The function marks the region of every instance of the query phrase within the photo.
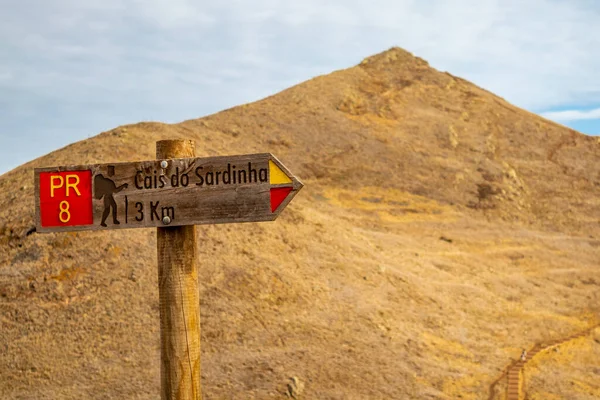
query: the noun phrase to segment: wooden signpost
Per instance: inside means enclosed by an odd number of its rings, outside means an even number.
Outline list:
[[[287,170],[271,153],[246,155],[197,158],[179,156],[175,158],[167,157],[161,160],[123,163],[69,166],[35,169],[37,232],[44,232],[159,227],[242,222],[273,221],[302,187],[302,183]]]
[[[161,400],[201,400],[200,369],[200,322],[195,225],[224,223],[274,221],[304,185],[271,153],[201,158],[195,157],[193,140],[168,140],[157,142],[157,160],[138,162],[35,168],[36,232],[52,232],[157,227],[157,249],[159,282],[161,341]]]

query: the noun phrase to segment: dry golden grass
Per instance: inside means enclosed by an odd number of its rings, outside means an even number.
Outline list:
[[[296,376],[304,386],[303,399],[487,399],[492,382],[521,350],[535,343],[574,333],[599,319],[600,281],[597,270],[600,257],[600,146],[597,141],[521,110],[463,80],[430,68],[427,63],[397,48],[364,60],[359,66],[314,79],[263,100],[179,124],[142,123],[119,128],[73,144],[0,176],[0,390],[3,399],[158,399],[159,371],[158,303],[154,230],[140,230],[54,234],[28,234],[33,223],[33,167],[153,159],[156,139],[194,138],[198,155],[221,155],[271,151],[304,181],[305,187],[276,222],[199,227],[203,384],[207,399],[251,399],[284,398],[290,378]],[[531,395],[585,399],[597,388],[593,354],[600,352],[598,341],[588,341],[550,374],[543,363],[526,382]],[[573,386],[546,386],[572,379]]]

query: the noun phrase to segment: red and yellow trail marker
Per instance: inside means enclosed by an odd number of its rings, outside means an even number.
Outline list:
[[[282,204],[292,191],[294,187],[293,180],[284,172],[271,160],[269,160],[270,182],[272,186],[270,190],[270,197],[271,211],[275,212],[281,204]]]

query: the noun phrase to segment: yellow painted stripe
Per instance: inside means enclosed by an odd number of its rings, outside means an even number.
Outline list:
[[[292,181],[275,163],[271,160],[269,160],[270,178],[270,184],[277,184],[292,183]]]

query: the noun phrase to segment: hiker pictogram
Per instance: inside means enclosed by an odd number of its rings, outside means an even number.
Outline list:
[[[104,196],[104,209],[100,226],[106,227],[107,226],[105,222],[112,208],[113,224],[118,225],[121,223],[117,219],[117,205],[114,199],[113,194],[120,192],[123,189],[128,187],[127,183],[117,187],[113,180],[105,177],[101,174],[99,174],[94,177],[94,194],[96,199],[102,199]],[[108,174],[111,178],[114,174],[114,166],[108,166]]]

